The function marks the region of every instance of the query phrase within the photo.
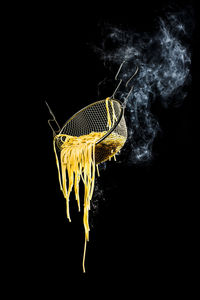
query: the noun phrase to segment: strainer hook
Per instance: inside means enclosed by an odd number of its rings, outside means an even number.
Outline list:
[[[137,65],[136,67],[136,70],[133,75],[129,78],[125,85],[125,87],[127,87],[132,79],[135,77],[138,72],[139,69]],[[128,98],[130,95],[132,91],[134,86],[132,85],[124,101],[123,105],[125,108]],[[125,59],[121,64],[115,76],[115,80],[118,80],[118,76],[122,68],[122,67],[126,61]],[[116,88],[113,93],[111,98],[115,99],[114,98],[114,97],[120,86],[122,82],[122,80],[121,78]]]
[[[50,114],[52,115],[53,119],[49,119],[48,122],[49,125],[52,130],[53,134],[54,137],[56,134],[56,132],[60,132],[60,130],[61,130],[59,125],[55,117],[55,116],[49,106],[47,102],[45,101],[46,104]],[[59,129],[55,131],[51,124],[51,122],[55,122],[58,128]]]

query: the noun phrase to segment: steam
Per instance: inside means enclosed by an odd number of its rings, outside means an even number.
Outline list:
[[[157,31],[150,33],[138,33],[131,31],[125,31],[119,28],[111,26],[104,28],[106,32],[101,46],[95,49],[98,54],[105,64],[110,66],[116,70],[125,59],[126,62],[122,68],[119,78],[126,82],[134,72],[138,65],[139,71],[137,75],[130,83],[134,87],[128,99],[126,109],[126,113],[128,132],[128,142],[126,147],[130,147],[129,156],[129,162],[134,163],[149,161],[152,157],[152,148],[154,140],[160,128],[158,121],[152,113],[152,105],[159,100],[161,105],[166,108],[169,106],[180,106],[183,102],[187,94],[187,87],[191,79],[190,71],[191,59],[191,55],[189,46],[193,27],[191,13],[182,11],[175,14],[167,14],[165,19],[158,19],[157,24]],[[124,86],[116,93],[116,98],[126,101],[127,91]]]

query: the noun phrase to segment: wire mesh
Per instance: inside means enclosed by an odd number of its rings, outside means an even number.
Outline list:
[[[96,142],[95,151],[95,159],[96,165],[109,159],[108,158],[113,156],[121,149],[125,142],[127,137],[127,129],[124,117],[124,109],[120,101],[112,98],[113,108],[108,100],[108,107],[111,119],[113,119],[113,110],[116,117],[116,119],[114,123],[110,129],[108,127],[108,115],[106,107],[106,100],[101,100],[93,103],[89,105],[82,109],[70,118],[65,124],[61,130],[59,134],[64,134],[72,136],[80,136],[89,134],[92,132],[103,132],[105,133],[101,139]],[[60,150],[61,146],[64,140],[63,137],[57,138],[57,145]]]

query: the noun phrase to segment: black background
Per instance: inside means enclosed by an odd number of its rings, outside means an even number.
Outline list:
[[[194,211],[196,200],[194,193],[194,179],[195,175],[193,121],[197,89],[198,27],[198,14],[194,1],[164,1],[140,1],[136,3],[116,3],[108,8],[108,4],[98,3],[86,6],[78,4],[76,8],[69,5],[65,10],[46,7],[39,11],[31,32],[37,42],[31,45],[36,55],[32,59],[35,85],[39,87],[41,96],[37,98],[41,111],[41,143],[39,159],[42,169],[38,171],[41,178],[41,186],[37,201],[37,216],[32,223],[34,256],[37,267],[37,282],[41,281],[41,286],[52,289],[56,284],[69,291],[74,290],[69,283],[80,281],[89,283],[95,283],[101,291],[106,285],[119,287],[123,280],[128,291],[140,289],[142,293],[150,288],[154,291],[161,287],[164,293],[188,280],[193,264],[193,251],[195,247],[194,229],[196,221]],[[101,172],[101,182],[104,192],[105,200],[99,199],[97,214],[91,214],[91,223],[90,240],[87,247],[86,262],[86,274],[82,274],[82,257],[84,242],[84,232],[82,222],[82,214],[78,213],[75,201],[71,200],[70,204],[72,223],[67,222],[65,211],[65,200],[59,188],[56,165],[52,145],[52,133],[47,122],[49,114],[44,101],[49,104],[61,125],[74,113],[91,102],[105,98],[110,95],[100,93],[100,98],[97,97],[97,85],[107,74],[106,68],[91,48],[92,44],[97,44],[101,41],[100,28],[104,22],[129,28],[133,28],[137,31],[151,31],[154,25],[155,17],[164,15],[167,5],[174,7],[183,7],[188,3],[194,6],[196,23],[192,43],[192,64],[191,68],[192,82],[188,90],[188,95],[181,107],[165,109],[158,105],[156,112],[162,131],[155,140],[153,148],[154,159],[150,163],[142,165],[128,165],[109,162],[106,169]],[[108,91],[112,93],[114,86],[109,86]],[[113,70],[111,76],[115,76],[116,70]]]

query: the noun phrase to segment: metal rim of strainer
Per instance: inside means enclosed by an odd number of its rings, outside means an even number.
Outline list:
[[[125,108],[122,102],[116,99],[110,99],[110,100],[118,102],[121,108],[120,114],[117,120],[114,124],[110,130],[108,130],[106,134],[96,142],[96,145],[103,141],[106,137],[112,133],[118,125],[121,120],[124,113],[124,110]],[[73,115],[67,120],[62,128],[61,127],[60,134],[61,134],[67,124],[73,119],[80,113],[90,107],[96,104],[101,102],[105,102],[106,99],[104,99],[92,103],[86,106],[77,112]]]

